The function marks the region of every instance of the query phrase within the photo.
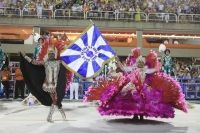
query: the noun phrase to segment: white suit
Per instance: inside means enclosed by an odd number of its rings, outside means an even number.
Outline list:
[[[70,83],[70,100],[72,100],[74,96],[74,91],[75,93],[75,99],[78,100],[78,95],[79,87],[79,83],[77,77],[74,77],[73,81]]]

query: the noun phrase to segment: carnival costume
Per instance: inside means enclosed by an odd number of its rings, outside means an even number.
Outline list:
[[[166,49],[164,53],[165,53],[164,58],[163,56],[162,62],[164,70],[164,72],[170,75],[172,71],[172,57],[170,55],[170,50],[168,49]],[[169,52],[169,54],[166,53]]]
[[[169,76],[167,74],[159,72],[160,66],[157,57],[156,53],[152,51],[148,54],[145,60],[141,58],[140,53],[140,49],[136,48],[136,49],[132,50],[132,54],[127,58],[127,67],[125,67],[126,72],[121,75],[115,76],[109,80],[103,80],[97,87],[91,86],[86,94],[85,101],[89,101],[98,100],[100,105],[99,104],[98,110],[101,115],[119,115],[128,116],[139,115],[149,117],[174,118],[174,108],[179,109],[187,113],[187,106],[183,95],[179,83]]]
[[[52,122],[52,116],[55,109],[55,106],[58,106],[58,110],[59,110],[64,120],[66,119],[66,117],[61,103],[63,98],[64,98],[67,79],[66,78],[66,70],[65,68],[60,61],[55,59],[55,49],[51,47],[48,47],[48,52],[46,60],[42,61],[32,60],[32,59],[25,55],[21,56],[22,57],[21,61],[21,65],[20,65],[27,87],[30,91],[43,105],[50,106],[50,110],[49,114],[47,118],[47,121]],[[55,99],[56,103],[53,103]],[[52,99],[52,95],[54,96]]]

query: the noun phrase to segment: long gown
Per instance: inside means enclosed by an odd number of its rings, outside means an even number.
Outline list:
[[[181,87],[179,83],[171,77],[166,74],[157,71],[155,72],[149,72],[144,68],[138,68],[130,73],[119,76],[116,80],[116,76],[110,80],[106,80],[102,81],[99,85],[95,87],[91,86],[86,94],[85,101],[89,101],[98,100],[100,104],[98,110],[101,115],[116,115],[131,116],[136,114],[141,115],[148,117],[174,118],[174,111],[175,113],[174,107],[187,113],[187,105],[185,100],[184,95],[181,91]],[[152,68],[147,61],[148,68]]]

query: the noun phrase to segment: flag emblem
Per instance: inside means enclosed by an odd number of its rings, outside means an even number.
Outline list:
[[[101,33],[98,28],[94,25],[93,25],[84,33],[73,43],[66,49],[61,53],[61,58],[65,65],[71,70],[75,72],[80,76],[83,78],[89,78],[95,75],[101,69],[105,62],[115,57],[115,53],[114,51],[103,37]]]

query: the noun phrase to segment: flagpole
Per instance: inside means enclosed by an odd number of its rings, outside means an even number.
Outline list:
[[[94,25],[94,22],[90,19],[91,24]]]

